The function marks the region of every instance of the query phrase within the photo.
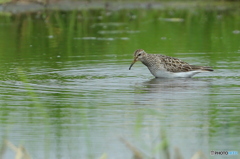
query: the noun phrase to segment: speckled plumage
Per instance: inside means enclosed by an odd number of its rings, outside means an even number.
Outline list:
[[[156,77],[170,78],[179,77],[191,77],[196,74],[201,72],[212,71],[213,71],[210,67],[204,66],[199,66],[191,65],[177,58],[172,57],[158,54],[147,54],[144,50],[140,49],[139,49],[134,52],[134,60],[131,65],[129,69],[130,70],[133,65],[136,61],[140,61],[146,66],[147,66],[151,73]]]

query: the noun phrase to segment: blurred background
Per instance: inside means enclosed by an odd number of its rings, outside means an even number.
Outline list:
[[[110,1],[91,0],[85,1],[38,0],[40,1],[14,0],[10,1],[0,0],[0,147],[0,158],[7,159],[15,158],[54,159],[73,159],[77,158],[96,159],[188,159],[225,158],[230,156],[211,154],[211,151],[224,152],[234,151],[239,153],[240,109],[239,90],[240,82],[240,4],[238,0],[232,1],[217,0],[165,1],[158,0],[146,1],[128,0]],[[128,69],[133,59],[133,52],[137,49],[144,49],[147,53],[162,54],[175,57],[194,65],[211,66],[215,72],[207,73],[202,73],[188,79],[157,79],[153,77],[145,66],[139,62],[134,65],[130,71]],[[239,155],[231,155],[231,159],[239,158]]]

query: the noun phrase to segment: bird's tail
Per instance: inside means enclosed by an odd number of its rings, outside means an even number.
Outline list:
[[[207,66],[197,66],[191,65],[192,69],[195,70],[209,71],[214,71],[211,67]]]
[[[205,66],[204,67],[203,65],[202,70],[207,71],[214,71],[211,67]]]

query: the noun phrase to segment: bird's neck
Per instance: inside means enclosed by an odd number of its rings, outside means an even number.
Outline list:
[[[141,61],[144,65],[148,67],[152,67],[153,65],[153,63],[149,61],[149,60],[148,56],[144,56],[142,61]]]

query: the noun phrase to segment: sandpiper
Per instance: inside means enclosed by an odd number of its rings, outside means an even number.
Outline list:
[[[175,77],[189,78],[198,73],[205,72],[213,71],[214,70],[210,68],[212,67],[204,66],[199,66],[191,65],[177,58],[172,57],[158,54],[150,54],[146,53],[143,49],[139,49],[134,52],[134,59],[132,63],[129,68],[129,71],[133,65],[136,61],[140,61],[146,66],[147,66],[152,75],[158,78],[177,78]]]

